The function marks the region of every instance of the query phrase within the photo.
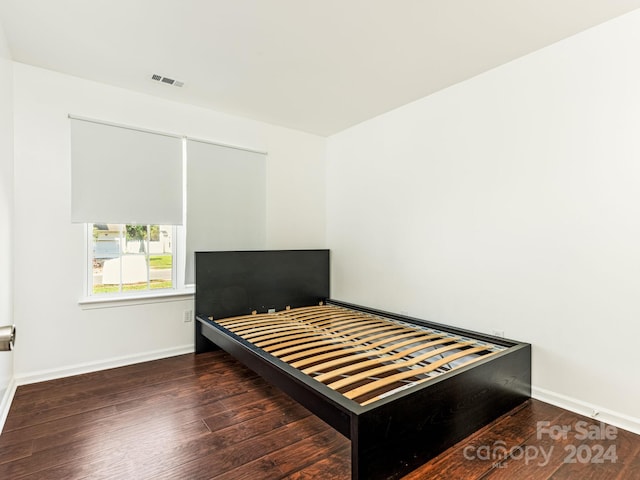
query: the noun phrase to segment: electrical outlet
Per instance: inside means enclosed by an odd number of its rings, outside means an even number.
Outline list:
[[[186,323],[191,322],[193,319],[193,311],[191,310],[185,310],[183,313],[183,321]]]
[[[492,335],[497,337],[501,337],[504,338],[505,336],[504,330],[499,330],[495,329],[493,330],[492,331]]]

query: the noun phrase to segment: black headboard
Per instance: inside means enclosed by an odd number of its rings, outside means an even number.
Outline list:
[[[196,314],[203,317],[212,315],[216,319],[248,314],[255,310],[260,314],[273,309],[277,311],[283,310],[286,306],[297,307],[314,305],[329,298],[329,250],[270,250],[268,251],[220,251],[195,253],[195,274],[196,284],[195,307]]]

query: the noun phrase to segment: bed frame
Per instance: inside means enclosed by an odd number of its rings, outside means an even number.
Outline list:
[[[283,391],[351,440],[352,479],[393,479],[401,477],[529,398],[531,393],[530,345],[329,299],[329,250],[280,250],[240,252],[196,252],[195,353],[221,348]],[[372,341],[386,329],[397,336],[422,335],[431,352],[414,346],[400,354],[383,340]],[[434,360],[448,350],[455,355],[444,360]],[[336,344],[349,351],[344,356]]]

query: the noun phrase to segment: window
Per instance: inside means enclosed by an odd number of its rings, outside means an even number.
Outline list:
[[[89,291],[91,295],[169,289],[175,288],[174,272],[176,271],[174,249],[175,227],[168,225],[90,224],[88,235],[91,271],[89,277]]]
[[[70,116],[71,152],[71,222],[86,224],[86,296],[92,296],[98,303],[133,294],[152,297],[183,292],[193,283],[193,252],[199,250],[245,250],[264,249],[266,242],[266,153],[176,135]]]

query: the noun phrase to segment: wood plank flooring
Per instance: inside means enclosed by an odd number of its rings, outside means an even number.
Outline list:
[[[186,355],[19,387],[0,439],[0,479],[186,479],[252,479],[348,479],[350,474],[350,442],[288,397],[269,385],[221,350],[198,355]],[[481,480],[522,479],[640,479],[640,437],[621,430],[615,430],[615,439],[604,439],[598,422],[534,400],[530,400],[408,475],[405,480],[430,479],[473,479]],[[555,435],[564,424],[569,427],[566,437]],[[585,429],[598,438],[582,438]],[[538,422],[549,422],[545,431]]]

